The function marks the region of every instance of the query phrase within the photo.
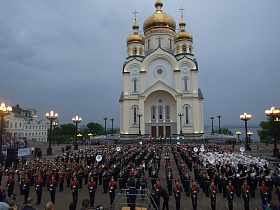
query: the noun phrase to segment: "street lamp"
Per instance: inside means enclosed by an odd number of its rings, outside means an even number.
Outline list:
[[[240,141],[239,137],[241,134],[241,132],[239,131],[237,131],[236,134],[238,137],[238,143]]]
[[[51,145],[52,137],[51,139],[52,133],[52,127],[53,121],[57,119],[58,115],[57,113],[54,113],[54,111],[49,112],[51,113],[46,113],[46,116],[49,121],[50,119],[50,128],[49,143],[49,148],[47,148],[47,155],[52,155],[52,150]]]
[[[106,126],[106,122],[108,118],[109,117],[105,117],[103,118],[105,122],[105,131],[104,132],[106,137],[107,135]]]
[[[179,118],[180,116],[180,139],[181,139],[183,134],[182,133],[182,117],[184,114],[180,112],[181,113],[178,113]]]
[[[141,137],[141,132],[140,125],[141,127],[140,119],[142,116],[142,114],[138,113],[137,116],[139,119],[139,137]]]
[[[86,144],[89,144],[91,136],[94,134],[90,133],[88,134],[89,138],[89,142]]]
[[[112,121],[112,135],[111,133],[112,137],[114,135],[113,128],[113,124],[114,118],[109,119]]]
[[[212,130],[211,134],[214,135],[214,133],[213,122],[214,116],[211,116],[210,118],[212,121]]]
[[[76,125],[76,137],[75,141],[74,150],[78,150],[77,136],[78,134],[77,135],[78,129],[78,125],[82,120],[83,119],[78,116],[75,117],[73,117],[72,120]]]
[[[250,150],[249,144],[248,141],[247,126],[247,121],[251,119],[253,117],[249,114],[245,113],[242,115],[240,115],[240,119],[244,121],[245,123],[245,129],[246,139],[245,150]]]
[[[247,134],[249,137],[249,145],[251,141],[251,135],[252,137],[253,133],[249,131]]]
[[[277,147],[276,133],[275,124],[275,119],[279,119],[278,118],[280,114],[280,110],[276,108],[272,107],[271,108],[270,110],[266,110],[265,113],[268,117],[272,118],[273,123],[273,127],[274,143],[273,156],[276,157],[278,156],[276,155],[280,152],[279,151]]]
[[[4,123],[4,117],[11,113],[12,111],[12,107],[8,106],[7,108],[5,105],[5,103],[2,103],[0,107],[1,124],[0,133],[0,164],[3,164],[3,158],[4,158],[2,153],[3,139]]]
[[[54,121],[52,124],[54,128],[53,133],[53,144],[55,144],[55,129],[58,124],[58,123]]]
[[[219,114],[220,115],[217,115],[218,120],[219,118],[219,134],[221,134],[220,120],[220,118],[223,116]]]

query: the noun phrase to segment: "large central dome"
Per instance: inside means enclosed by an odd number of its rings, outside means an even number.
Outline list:
[[[143,29],[145,33],[148,30],[155,28],[167,28],[173,30],[175,33],[176,29],[176,23],[174,19],[170,16],[162,12],[161,8],[163,5],[162,1],[161,0],[157,0],[155,4],[156,9],[157,9],[155,13],[146,19],[143,25]]]

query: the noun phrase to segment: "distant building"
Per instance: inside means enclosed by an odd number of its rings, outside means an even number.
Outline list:
[[[203,102],[204,98],[201,91],[198,87],[198,63],[194,56],[193,37],[190,33],[185,30],[186,23],[183,18],[183,13],[179,26],[179,31],[176,30],[176,23],[174,19],[162,11],[163,4],[161,0],[157,0],[155,4],[156,12],[144,21],[143,27],[144,37],[139,32],[139,26],[136,21],[136,15],[133,27],[133,34],[127,38],[127,55],[126,60],[123,66],[123,90],[120,97],[120,132],[123,137],[140,134],[139,130],[141,129],[141,134],[153,137],[169,137],[180,134],[181,128],[183,136],[194,135],[200,135],[204,133],[203,106]]]
[[[8,133],[8,137],[14,138],[21,138],[32,139],[36,141],[45,142],[47,141],[48,122],[44,120],[40,120],[36,114],[36,110],[34,109],[28,109],[24,110],[17,105],[17,106],[13,107],[12,106],[13,110],[11,114],[6,116],[5,119],[7,124],[6,131]]]

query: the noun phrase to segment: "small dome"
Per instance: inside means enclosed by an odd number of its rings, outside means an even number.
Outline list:
[[[179,24],[180,27],[185,27],[186,26],[186,22],[182,19],[184,18],[182,18]]]
[[[127,45],[131,44],[132,43],[136,43],[143,44],[144,46],[145,41],[144,43],[144,38],[140,35],[138,33],[136,34],[135,32],[134,34],[128,37],[126,43],[127,41]]]
[[[157,0],[155,3],[155,7],[162,7],[163,6],[163,2],[161,0]]]
[[[157,28],[167,28],[173,30],[175,33],[176,29],[176,23],[174,19],[170,16],[162,12],[161,8],[163,5],[163,4],[161,0],[157,0],[155,4],[156,8],[157,9],[155,13],[146,19],[143,25],[143,28],[144,32],[145,32],[150,29]]]
[[[181,30],[180,32],[175,35],[174,41],[175,43],[181,41],[191,41],[191,42],[193,41],[193,37],[192,34],[184,30]]]
[[[139,29],[139,25],[137,23],[135,19],[135,22],[133,26],[132,27],[134,31],[135,29],[138,30]]]

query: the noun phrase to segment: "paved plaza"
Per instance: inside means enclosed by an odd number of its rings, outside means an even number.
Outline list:
[[[68,209],[69,204],[72,202],[72,194],[70,188],[66,188],[66,183],[64,183],[64,191],[59,193],[57,189],[56,198],[55,209]],[[95,198],[95,205],[103,205],[105,209],[110,207],[110,202],[109,193],[104,195],[103,190],[101,185],[98,185]],[[257,145],[251,145],[252,149],[251,154],[259,156],[263,156],[270,157],[272,153],[271,152],[273,145],[259,145],[259,149],[257,149]],[[159,173],[160,183],[166,190],[167,188],[164,169],[165,167],[165,160],[164,158],[165,150],[164,146],[163,149],[161,159],[161,165]],[[211,209],[210,204],[210,198],[205,197],[201,189],[198,198],[198,209]],[[82,200],[89,197],[87,186],[83,184],[82,189],[79,189],[79,194],[78,198],[77,209],[80,209]],[[183,191],[181,201],[181,210],[192,209],[191,198],[185,196],[185,192]],[[261,207],[261,200],[259,192],[259,189],[257,189],[256,194],[256,198],[252,198],[250,202],[250,209],[255,209]],[[223,198],[222,194],[218,194],[217,199],[217,210],[228,209],[227,199]],[[50,193],[43,188],[42,200],[41,205],[33,206],[38,210],[43,208],[46,202],[50,201]],[[173,171],[174,179],[179,179],[179,175],[177,167],[172,153],[170,153],[170,160],[171,166]],[[15,193],[17,193],[17,197],[16,201],[20,209],[24,206],[23,202],[24,196],[19,194],[19,188],[18,184],[15,188]],[[244,209],[243,199],[235,196],[234,203],[234,209]],[[41,147],[43,152],[43,156],[46,154],[47,144],[38,143],[32,142],[31,146],[37,147]],[[59,146],[53,146],[53,154],[61,154],[61,147],[66,145],[61,145]],[[175,200],[174,196],[170,196],[169,205],[170,209],[175,209]],[[36,193],[33,185],[30,191],[30,196],[34,198],[36,204]],[[279,205],[278,198],[275,193],[275,188],[272,194],[272,201],[278,203]],[[2,188],[6,189],[5,184],[8,176],[4,176],[2,183],[4,187]],[[150,177],[148,180],[148,172],[145,175],[149,182],[148,189],[151,191]],[[234,148],[239,151],[240,146],[239,145]],[[160,209],[162,206],[163,200],[161,197],[161,202]],[[193,171],[190,176],[194,177]],[[85,148],[85,146],[81,146],[78,148]],[[228,147],[232,147],[232,145],[228,145]],[[118,188],[117,193],[120,192]]]

